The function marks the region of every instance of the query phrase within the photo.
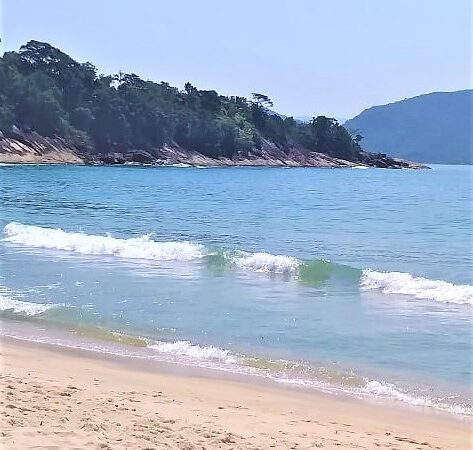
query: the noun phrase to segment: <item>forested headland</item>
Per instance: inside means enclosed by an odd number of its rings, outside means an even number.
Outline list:
[[[322,116],[316,117],[308,123],[300,123],[291,117],[283,117],[271,111],[272,102],[265,94],[254,93],[251,98],[220,95],[213,90],[201,90],[187,82],[182,90],[167,83],[144,80],[134,73],[121,73],[110,75],[99,74],[95,66],[88,62],[81,63],[47,42],[30,41],[15,52],[6,52],[0,59],[0,128],[3,140],[16,139],[26,145],[32,134],[43,138],[60,139],[61,143],[73,149],[86,161],[106,161],[110,153],[126,155],[141,155],[142,162],[160,159],[162,149],[168,146],[195,152],[209,158],[232,160],[265,158],[267,152],[277,154],[282,161],[285,154],[289,160],[296,154],[302,165],[310,165],[310,157],[314,152],[338,160],[376,165],[373,161],[384,161],[382,166],[395,166],[396,162],[382,155],[363,153],[360,143],[362,137],[345,129],[334,119]]]

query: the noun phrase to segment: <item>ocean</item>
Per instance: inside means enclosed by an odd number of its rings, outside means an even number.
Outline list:
[[[472,329],[473,285],[472,166],[433,166],[433,170],[269,168],[115,167],[4,165],[0,167],[0,328],[2,335],[136,358],[142,358],[266,378],[278,383],[449,412],[458,415],[472,415],[473,349]]]

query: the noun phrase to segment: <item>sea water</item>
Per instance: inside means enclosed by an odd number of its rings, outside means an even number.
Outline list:
[[[462,166],[433,166],[433,170],[228,168],[30,166],[0,166],[0,314],[2,334],[50,343],[269,378],[275,381],[363,397],[387,399],[465,415],[472,415],[472,328],[473,294],[472,253],[472,167]]]

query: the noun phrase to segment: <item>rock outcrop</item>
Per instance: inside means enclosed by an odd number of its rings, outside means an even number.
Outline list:
[[[11,137],[0,137],[0,163],[44,163],[81,164],[85,162],[78,153],[76,149],[60,138],[52,138],[44,137],[35,132],[25,133],[18,131]]]
[[[212,158],[195,151],[183,148],[177,145],[166,145],[151,152],[137,149],[122,152],[94,153],[81,151],[63,139],[59,138],[44,137],[35,132],[24,132],[17,130],[12,137],[6,137],[0,136],[0,163],[89,164],[97,165],[104,164],[122,165],[127,164],[170,165],[213,166],[262,166],[285,167],[323,167],[330,168],[363,166],[389,168],[426,168],[421,164],[389,157],[384,154],[361,152],[358,161],[349,161],[301,148],[291,147],[284,150],[269,141],[264,141],[261,148],[247,154],[239,154],[232,158]]]

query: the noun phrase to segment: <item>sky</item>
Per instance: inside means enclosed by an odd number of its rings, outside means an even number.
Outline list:
[[[453,91],[472,87],[472,0],[165,0],[0,0],[2,51],[18,50],[21,45],[32,39],[49,42],[80,62],[91,61],[102,73],[133,72],[146,79],[164,81],[181,88],[187,80],[200,89],[213,89],[222,94],[248,96],[253,92],[265,93],[274,101],[274,110],[286,115],[299,116],[327,115],[334,117],[350,118],[368,107],[435,91]]]

